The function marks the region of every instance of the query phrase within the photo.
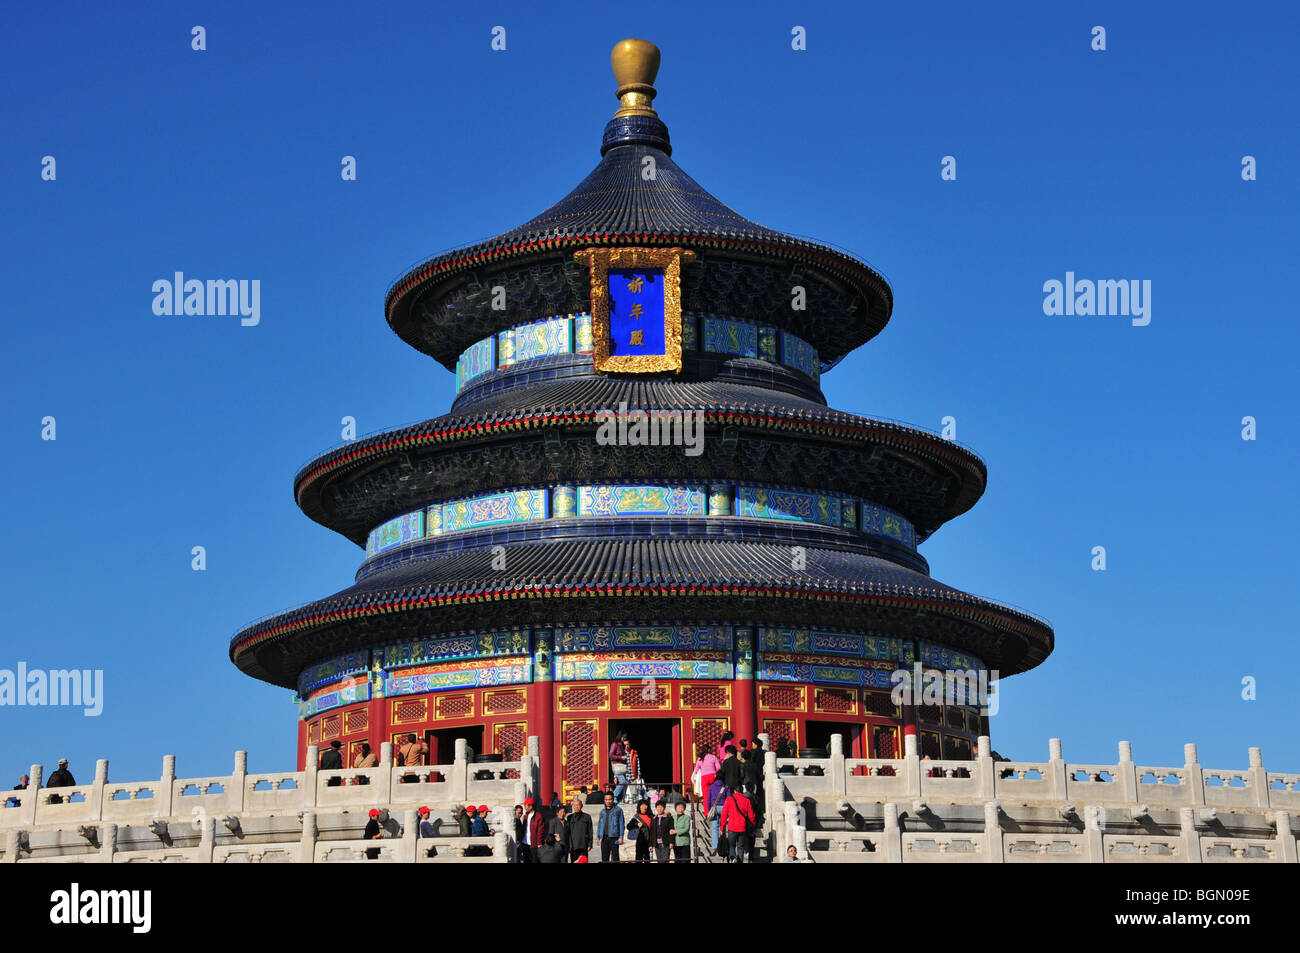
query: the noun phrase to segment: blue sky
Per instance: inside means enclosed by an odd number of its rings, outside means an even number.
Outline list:
[[[514,227],[561,197],[596,164],[602,127],[616,107],[607,53],[624,36],[645,36],[663,49],[656,105],[671,131],[677,162],[722,200],[759,223],[846,247],[888,276],[897,300],[890,326],[823,379],[831,406],[935,429],[948,414],[991,471],[984,500],[921,547],[937,579],[1045,616],[1056,627],[1057,650],[1041,668],[1003,683],[993,747],[1015,758],[1046,758],[1048,736],[1063,737],[1067,760],[1107,762],[1128,738],[1140,764],[1181,764],[1183,742],[1197,741],[1207,767],[1245,767],[1247,746],[1260,745],[1272,770],[1300,770],[1294,723],[1296,389],[1297,143],[1292,8],[1078,4],[921,5],[657,4],[641,12],[598,4],[451,7],[172,3],[14,10],[0,42],[6,104],[0,116],[0,258],[6,346],[1,350],[8,544],[0,554],[6,596],[0,668],[103,668],[105,712],[0,708],[0,779],[67,756],[79,778],[108,756],[114,779],[157,778],[163,753],[177,753],[181,775],[227,773],[234,748],[248,748],[253,771],[289,767],[295,743],[292,693],[247,678],[226,660],[229,637],[246,623],[349,585],[363,552],[300,514],[292,500],[291,477],[310,456],[338,443],[344,414],[367,433],[438,415],[450,406],[455,376],[397,340],[381,315],[388,283],[425,256]],[[174,273],[261,280],[261,322],[153,315],[151,284]],[[1044,315],[1042,283],[1066,275],[1152,281],[1152,321]],[[341,156],[357,157],[357,181],[340,180]],[[507,27],[507,52],[489,49],[493,26]],[[207,51],[189,49],[194,24],[207,27]],[[790,50],[792,26],[807,27],[807,51]],[[957,158],[957,181],[940,181],[942,156]],[[207,571],[190,570],[192,546],[207,547]],[[1258,418],[1258,440],[1241,440],[1242,416]],[[1242,156],[1256,156],[1258,181],[1241,180]],[[1096,24],[1107,27],[1107,51],[1089,49]],[[57,441],[39,439],[44,416],[57,418]],[[1107,571],[1090,570],[1095,545],[1107,547]],[[44,155],[56,157],[57,180],[41,181]],[[1241,700],[1244,676],[1257,678],[1257,701]]]

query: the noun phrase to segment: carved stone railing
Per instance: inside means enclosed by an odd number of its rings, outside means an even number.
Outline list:
[[[382,744],[379,766],[367,769],[318,770],[318,748],[307,748],[307,770],[248,774],[246,752],[236,751],[233,772],[227,776],[176,778],[174,755],[164,756],[161,778],[147,781],[108,782],[108,761],[98,760],[93,783],[61,788],[41,787],[42,767],[31,766],[29,787],[5,794],[20,801],[17,807],[0,808],[0,831],[67,829],[102,822],[143,825],[152,821],[209,816],[282,815],[304,812],[366,810],[372,807],[411,808],[426,805],[434,808],[484,803],[495,807],[515,804],[536,791],[535,755],[525,753],[518,761],[470,764],[464,740],[456,742],[454,761],[447,765],[395,766],[391,743]],[[491,779],[477,780],[478,773],[491,773]]]
[[[1185,765],[1170,767],[1134,764],[1130,743],[1121,741],[1116,764],[1074,764],[1065,762],[1059,739],[1051,739],[1047,762],[994,762],[987,737],[980,737],[975,757],[968,761],[919,759],[914,735],[906,737],[902,759],[844,758],[842,735],[832,735],[829,758],[779,758],[769,751],[765,764],[766,833],[772,857],[781,857],[789,843],[819,862],[981,861],[988,862],[1297,862],[1299,850],[1291,819],[1300,808],[1300,775],[1265,772],[1259,748],[1250,748],[1247,769],[1202,769],[1195,744],[1185,745]],[[808,829],[807,810],[830,803],[844,817],[861,819],[860,807],[884,830]],[[923,829],[940,808],[964,827],[975,806],[983,812],[982,830]],[[1009,811],[1033,816],[1038,826],[1057,824],[1061,829],[1041,832],[1004,831],[1002,821]],[[1121,830],[1149,819],[1152,812],[1177,816],[1177,833]],[[1273,837],[1241,836],[1229,828],[1236,820],[1250,832],[1263,824],[1273,827]],[[906,830],[900,820],[904,814],[912,820]]]

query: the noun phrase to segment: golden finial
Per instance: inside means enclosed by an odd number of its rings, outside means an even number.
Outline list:
[[[636,115],[656,117],[658,113],[650,106],[657,92],[653,86],[660,64],[660,52],[658,47],[648,41],[633,38],[622,41],[613,48],[611,55],[611,64],[618,87],[616,92],[621,104],[614,116],[618,117]]]

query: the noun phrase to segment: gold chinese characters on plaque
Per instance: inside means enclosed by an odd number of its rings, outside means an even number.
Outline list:
[[[694,252],[679,248],[591,248],[575,253],[575,258],[588,264],[590,271],[593,359],[595,371],[628,373],[679,372],[681,367],[682,334],[681,264],[694,260]]]

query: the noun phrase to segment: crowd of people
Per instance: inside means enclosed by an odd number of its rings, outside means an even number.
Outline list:
[[[45,783],[45,788],[62,788],[75,786],[76,782],[68,767],[69,762],[66,758],[58,759],[57,769],[49,774]],[[19,783],[13,786],[12,790],[16,791],[25,790],[29,787],[30,779],[26,773],[19,778]],[[21,806],[21,798],[11,795],[5,799],[5,808]],[[52,804],[63,803],[63,795],[55,794],[50,794],[47,802]]]

